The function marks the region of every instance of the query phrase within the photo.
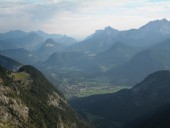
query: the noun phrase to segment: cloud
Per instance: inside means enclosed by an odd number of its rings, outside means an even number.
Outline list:
[[[13,29],[34,30],[41,29],[48,32],[55,33],[67,34],[79,37],[82,37],[87,35],[98,29],[104,28],[104,27],[109,25],[115,28],[121,29],[125,29],[139,27],[150,20],[165,18],[170,19],[170,14],[169,16],[170,8],[170,0],[0,0],[0,23],[1,31],[7,31]]]
[[[170,1],[170,0],[146,0],[149,2],[166,2]]]

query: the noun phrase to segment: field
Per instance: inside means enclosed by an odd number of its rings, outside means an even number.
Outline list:
[[[31,77],[30,76],[28,73],[23,72],[19,72],[17,73],[11,73],[12,78],[13,77],[15,81],[21,80],[25,80]]]

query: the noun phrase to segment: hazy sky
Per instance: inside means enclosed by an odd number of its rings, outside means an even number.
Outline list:
[[[67,34],[79,38],[84,37],[92,33],[97,29],[102,29],[107,26],[110,26],[116,29],[123,30],[131,28],[137,28],[151,20],[166,18],[166,19],[170,20],[170,0],[0,0],[0,32],[5,32],[10,30],[19,29],[27,31],[36,30],[42,30],[51,33]]]

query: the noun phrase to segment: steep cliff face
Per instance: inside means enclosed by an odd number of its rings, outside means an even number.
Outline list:
[[[12,72],[0,67],[0,127],[3,128],[86,128],[88,127],[75,113],[70,107],[67,103],[65,99],[60,92],[53,87],[38,70],[30,66],[22,66],[18,72]]]

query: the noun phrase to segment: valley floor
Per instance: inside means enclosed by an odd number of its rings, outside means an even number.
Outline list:
[[[91,84],[87,83],[89,84],[81,84],[69,85],[65,84],[67,85],[62,85],[61,84],[60,89],[63,90],[64,96],[68,99],[70,99],[76,97],[84,97],[93,95],[102,94],[107,94],[116,92],[122,89],[132,88],[129,86],[114,86],[103,84]]]

